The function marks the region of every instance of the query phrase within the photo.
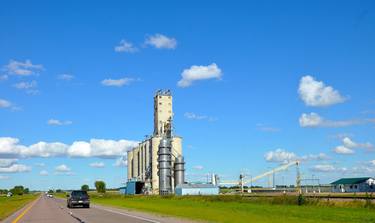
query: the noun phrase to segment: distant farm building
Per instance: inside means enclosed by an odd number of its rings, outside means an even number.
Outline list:
[[[333,192],[340,193],[345,193],[366,192],[375,192],[375,179],[371,177],[364,177],[362,178],[343,178],[332,183],[331,182]]]

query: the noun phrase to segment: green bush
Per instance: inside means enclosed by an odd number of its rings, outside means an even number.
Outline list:
[[[96,191],[99,193],[105,193],[106,191],[106,185],[104,181],[96,181],[95,184]]]
[[[86,184],[81,186],[81,190],[85,191],[89,191],[89,186]]]
[[[22,186],[16,186],[9,191],[14,195],[23,195],[24,193],[24,187]]]

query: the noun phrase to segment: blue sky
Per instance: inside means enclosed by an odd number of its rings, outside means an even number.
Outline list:
[[[158,89],[171,89],[174,97],[174,121],[176,134],[183,136],[183,148],[187,163],[187,178],[192,181],[203,180],[206,173],[217,172],[224,180],[237,179],[241,172],[254,176],[279,165],[294,160],[302,160],[302,174],[309,179],[313,173],[324,184],[344,176],[375,176],[375,170],[375,32],[375,4],[371,1],[233,1],[227,3],[188,1],[178,3],[162,1],[156,3],[144,2],[108,1],[104,3],[65,1],[51,3],[47,1],[1,1],[0,8],[0,189],[22,184],[33,189],[76,188],[87,182],[92,187],[96,179],[104,179],[110,187],[119,187],[126,177],[126,168],[121,161],[121,154],[153,130],[153,94]],[[277,184],[294,182],[295,173],[292,169],[277,176]]]

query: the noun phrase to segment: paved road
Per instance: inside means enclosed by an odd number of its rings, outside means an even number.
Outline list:
[[[58,198],[49,198],[45,196],[42,196],[34,202],[26,206],[26,207],[15,213],[7,219],[2,222],[5,223],[84,223],[157,223],[194,223],[191,221],[187,221],[175,218],[152,215],[139,212],[131,211],[94,205],[91,205],[91,208],[78,208],[70,209],[66,208],[66,201]]]

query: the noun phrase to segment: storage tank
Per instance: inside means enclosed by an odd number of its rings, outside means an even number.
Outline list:
[[[184,166],[185,164],[183,156],[179,156],[177,157],[176,157],[174,165],[174,179],[175,187],[176,187],[181,184],[184,184],[185,182],[185,176],[184,178],[185,171]]]
[[[172,193],[172,183],[171,179],[172,175],[172,168],[171,159],[172,155],[171,148],[171,142],[170,138],[166,137],[163,137],[160,141],[158,153],[158,163],[159,185],[159,194],[162,195],[167,195]]]

